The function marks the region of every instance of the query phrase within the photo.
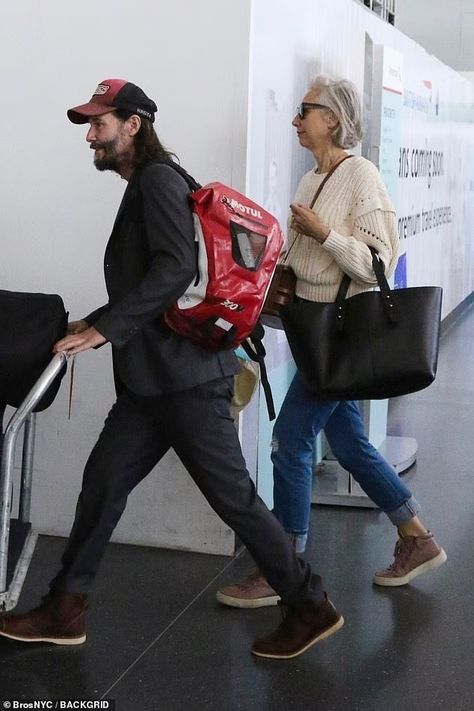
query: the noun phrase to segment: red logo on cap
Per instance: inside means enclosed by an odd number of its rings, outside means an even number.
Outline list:
[[[93,96],[100,95],[100,96],[105,94],[109,91],[110,87],[110,85],[103,84],[99,84],[96,89],[93,95]]]

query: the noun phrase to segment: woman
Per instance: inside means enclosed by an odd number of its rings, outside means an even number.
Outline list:
[[[362,157],[348,156],[346,150],[355,146],[362,137],[360,103],[355,86],[347,80],[337,81],[320,76],[313,81],[292,122],[301,145],[313,153],[317,167],[304,175],[297,189],[289,223],[287,263],[293,268],[297,278],[296,295],[301,300],[334,302],[344,272],[352,278],[348,296],[369,290],[377,284],[369,247],[375,248],[384,264],[387,278],[393,273],[397,262],[398,240],[395,212],[377,169],[371,162]],[[274,467],[274,513],[292,539],[296,552],[303,553],[307,539],[310,517],[314,439],[323,428],[333,453],[342,466],[349,470],[369,497],[382,509],[397,528],[399,536],[392,565],[374,575],[373,583],[385,586],[399,586],[445,562],[447,556],[418,517],[419,505],[395,471],[368,441],[356,401],[321,401],[311,396],[297,372],[283,403],[274,428],[271,457]],[[219,602],[236,607],[257,607],[277,604],[278,596],[257,569],[241,583],[225,587],[216,594]],[[337,165],[323,188],[313,209],[308,207],[325,177]]]

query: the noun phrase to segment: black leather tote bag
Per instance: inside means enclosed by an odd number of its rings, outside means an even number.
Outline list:
[[[65,335],[67,326],[67,314],[61,297],[57,295],[37,293],[15,292],[0,290],[0,402],[18,408],[53,357],[52,346]],[[65,367],[35,408],[36,412],[46,409],[53,402],[66,368]]]
[[[442,293],[442,288],[428,286],[391,290],[385,277],[383,267],[375,251],[371,249],[374,270],[381,290],[361,293],[345,299],[351,278],[344,275],[335,303],[300,302],[281,307],[280,314],[293,357],[300,373],[309,388],[316,397],[329,400],[382,399],[403,395],[423,389],[432,383],[436,375],[439,345]]]

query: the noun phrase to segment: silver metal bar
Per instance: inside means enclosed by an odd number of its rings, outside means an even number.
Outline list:
[[[36,413],[31,412],[25,421],[24,429],[21,482],[19,504],[19,520],[25,523],[29,522],[30,518],[33,465],[36,424]]]
[[[17,436],[23,424],[60,372],[67,360],[67,356],[63,353],[58,353],[53,358],[24,400],[11,419],[5,431],[2,452],[0,476],[0,593],[6,590],[9,533],[11,510],[11,498],[15,447]]]
[[[0,610],[4,612],[16,607],[22,588],[33,555],[38,535],[31,529],[24,544],[22,553],[18,561],[7,592],[0,592]]]

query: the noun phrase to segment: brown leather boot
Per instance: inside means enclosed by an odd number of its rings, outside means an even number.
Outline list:
[[[289,606],[283,605],[283,620],[277,629],[266,637],[256,638],[252,648],[252,653],[258,656],[276,659],[290,659],[301,654],[318,642],[330,636],[342,627],[344,623],[344,619],[336,610],[325,594],[324,600],[319,603],[308,600],[296,606]]]
[[[86,608],[86,595],[64,592],[55,592],[45,598],[44,602],[38,607],[24,614],[17,614],[1,615],[0,620],[0,635],[12,639],[25,642],[47,642],[60,645],[79,645],[86,641],[84,612]]]

